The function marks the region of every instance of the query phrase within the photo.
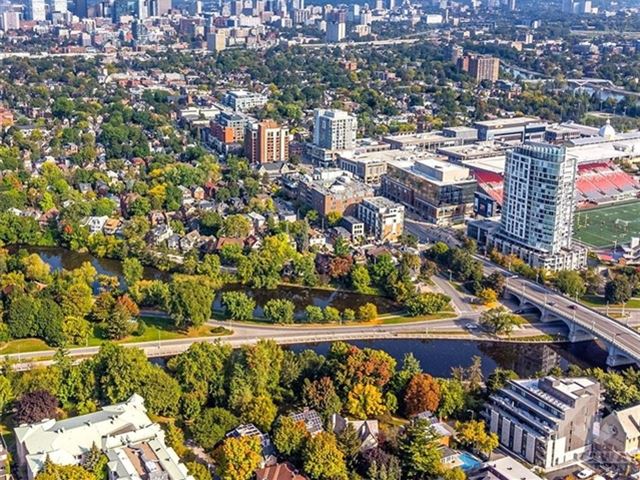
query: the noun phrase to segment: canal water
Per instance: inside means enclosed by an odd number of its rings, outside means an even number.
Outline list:
[[[385,340],[349,341],[360,348],[370,348],[384,350],[397,360],[400,366],[405,353],[412,353],[419,360],[424,371],[434,376],[447,377],[451,376],[451,369],[457,367],[468,367],[472,364],[474,356],[480,356],[482,363],[482,370],[486,377],[498,367],[515,371],[521,377],[529,377],[556,367],[564,369],[573,364],[583,367],[605,367],[606,353],[596,342],[584,342],[572,344],[512,343],[459,340],[443,340],[391,339]],[[293,345],[287,348],[297,352],[310,348],[320,354],[326,354],[330,347],[330,342]]]
[[[302,287],[291,285],[281,285],[272,290],[266,289],[258,289],[238,284],[230,284],[224,286],[216,296],[214,303],[214,309],[221,309],[221,294],[226,291],[241,290],[254,299],[257,305],[256,314],[262,316],[262,307],[270,298],[284,298],[292,301],[296,308],[296,315],[301,316],[306,306],[313,305],[321,307],[332,306],[342,311],[346,308],[356,309],[366,303],[372,303],[376,305],[379,313],[384,314],[400,310],[400,306],[390,299],[379,296],[358,294],[354,292]],[[122,282],[123,278],[121,261],[95,257],[88,253],[80,253],[57,247],[28,247],[26,251],[39,254],[43,261],[50,265],[53,271],[62,269],[71,270],[79,267],[85,262],[89,262],[99,274],[117,276]],[[170,280],[170,274],[151,267],[145,267],[144,278],[149,279],[161,279],[166,281]]]

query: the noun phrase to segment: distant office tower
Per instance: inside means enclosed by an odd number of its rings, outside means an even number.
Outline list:
[[[45,0],[28,0],[26,7],[26,16],[27,20],[38,21],[46,21],[46,15]]]
[[[147,17],[149,13],[149,8],[146,0],[137,0],[136,7],[136,17],[141,20],[147,18]]]
[[[287,128],[280,126],[277,122],[270,120],[266,120],[261,122],[248,124],[245,131],[244,143],[245,155],[252,163],[264,163],[289,160],[289,133]]]
[[[387,0],[388,10],[395,10],[396,6],[396,0]]]
[[[12,30],[16,30],[20,29],[20,13],[17,11],[8,10],[3,12],[0,16],[0,27],[3,32],[7,32]]]
[[[227,35],[223,32],[211,32],[207,34],[207,46],[208,50],[214,52],[218,52],[223,51],[226,47],[226,43]]]
[[[79,17],[80,19],[87,18],[88,16],[87,0],[75,0],[75,15]]]
[[[157,16],[161,16],[169,13],[169,12],[172,8],[172,1],[170,0],[157,0],[157,10],[156,14]]]
[[[384,6],[384,4],[383,0],[375,0],[375,10],[382,10]]]
[[[346,36],[346,23],[337,21],[329,21],[327,24],[326,37],[326,41],[332,43],[336,43],[342,41]]]
[[[327,110],[319,109],[315,111],[314,122],[313,142],[315,146],[330,150],[345,150],[355,148],[355,144],[357,129],[357,118],[349,113],[339,110]]]
[[[453,45],[451,48],[450,53],[450,58],[453,63],[457,64],[459,60],[459,59],[463,57],[464,51],[463,47],[457,45]]]
[[[244,4],[243,1],[239,0],[235,0],[231,2],[231,14],[237,16],[241,14],[244,8]]]
[[[499,69],[500,61],[498,58],[486,56],[472,56],[469,61],[469,74],[474,77],[477,82],[480,82],[486,80],[493,82],[497,81],[499,77]]]
[[[498,250],[504,253],[514,253],[533,266],[547,268],[551,270],[582,268],[586,261],[586,251],[576,247],[572,242],[575,205],[575,189],[577,166],[577,158],[567,155],[566,148],[542,143],[529,142],[515,148],[507,153],[502,212],[497,244]]]
[[[51,13],[58,12],[63,13],[68,11],[68,5],[67,0],[51,0],[50,7],[50,9]]]
[[[562,12],[570,14],[592,14],[592,0],[563,0],[562,5]]]

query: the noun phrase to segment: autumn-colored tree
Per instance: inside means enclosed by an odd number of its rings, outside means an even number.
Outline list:
[[[353,259],[350,257],[345,257],[337,256],[332,258],[330,262],[328,271],[329,275],[332,279],[340,279],[346,276],[350,273],[353,263]]]
[[[390,381],[394,374],[396,365],[395,359],[385,352],[366,348],[362,349],[342,342],[335,342],[331,348],[328,358],[334,372],[334,382],[346,394],[354,384],[364,382],[373,383],[377,388],[382,388]]]
[[[499,445],[499,440],[496,434],[487,432],[485,422],[481,420],[473,420],[466,422],[457,422],[455,427],[457,432],[456,439],[462,445],[489,456]]]
[[[384,414],[386,410],[382,395],[379,389],[373,385],[369,384],[360,383],[355,385],[353,389],[349,393],[347,399],[346,408],[349,414],[358,419],[365,419]]]
[[[405,412],[409,417],[425,411],[435,412],[438,407],[440,399],[440,388],[438,383],[434,378],[427,374],[419,373],[412,377],[407,385],[404,396],[404,408]]]
[[[306,378],[303,385],[302,396],[304,405],[317,411],[325,417],[329,417],[331,414],[339,412],[342,407],[342,403],[336,391],[332,380],[328,377],[323,377],[319,379],[312,381]]]
[[[338,446],[336,438],[333,434],[326,432],[322,432],[311,438],[307,443],[303,452],[303,464],[304,470],[312,480],[346,480],[348,477],[346,464],[344,455]]]
[[[79,465],[56,465],[47,458],[44,467],[35,478],[38,480],[97,480],[96,475]]]
[[[222,480],[248,480],[253,476],[254,472],[259,466],[262,459],[261,452],[262,450],[260,438],[256,436],[246,436],[237,438],[232,437],[226,438],[218,448],[214,452],[214,457],[217,467],[217,473]]]
[[[15,416],[16,424],[29,423],[33,423],[41,421],[44,419],[55,419],[58,405],[58,399],[49,392],[45,390],[36,390],[22,395],[15,404]]]
[[[131,317],[136,317],[140,315],[140,311],[138,306],[126,293],[118,298],[116,304],[121,306],[129,313]]]

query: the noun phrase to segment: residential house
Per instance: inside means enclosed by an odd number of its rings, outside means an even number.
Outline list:
[[[427,412],[422,412],[414,416],[412,420],[421,419],[426,420],[431,426],[439,436],[439,440],[442,445],[446,447],[451,447],[451,440],[455,435],[455,431],[450,425],[446,423],[441,421],[430,412],[426,411]]]
[[[323,422],[322,417],[316,411],[312,409],[304,408],[302,411],[290,414],[289,417],[296,421],[303,421],[310,435],[313,436],[317,435],[319,433],[324,431]]]
[[[178,250],[180,247],[180,242],[181,238],[179,234],[174,233],[174,234],[170,236],[167,240],[167,247],[172,250]]]
[[[104,226],[109,219],[109,216],[89,216],[82,221],[81,225],[87,227],[92,235],[96,233],[102,232]]]
[[[148,238],[149,242],[157,245],[169,239],[174,233],[170,226],[165,224],[161,224],[151,229],[148,234]]]
[[[196,248],[199,248],[204,241],[202,237],[197,230],[192,230],[180,239],[180,248],[183,252],[187,252]]]
[[[118,218],[109,218],[105,223],[103,227],[103,231],[105,235],[115,235],[118,231],[122,224],[122,221]]]
[[[598,443],[607,447],[615,451],[627,454],[637,454],[640,450],[640,405],[636,405],[625,409],[613,412],[601,420],[598,439]]]
[[[379,429],[377,420],[350,420],[336,413],[331,416],[330,422],[331,424],[331,430],[338,435],[350,426],[355,430],[361,443],[360,450],[363,451],[378,447],[378,439]]]
[[[289,463],[279,463],[274,465],[268,466],[260,469],[255,472],[256,480],[307,480],[307,478],[297,472],[294,466]]]
[[[267,177],[269,181],[273,181],[285,175],[292,173],[296,171],[294,167],[287,162],[283,161],[276,161],[278,162],[261,163],[256,165],[256,170],[261,178]]]

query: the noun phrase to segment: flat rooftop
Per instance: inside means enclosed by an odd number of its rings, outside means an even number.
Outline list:
[[[383,137],[383,141],[391,141],[403,144],[404,145],[409,145],[440,142],[454,142],[456,139],[452,137],[446,137],[440,132],[427,132],[423,133],[406,134],[396,135],[388,135]]]
[[[347,159],[360,162],[367,163],[387,162],[408,160],[409,161],[417,161],[423,159],[431,159],[446,162],[446,157],[430,152],[398,150],[384,150],[382,151],[368,152],[348,151],[341,153],[341,157]]]
[[[482,121],[475,122],[474,126],[480,126],[488,128],[505,128],[512,127],[534,123],[544,123],[543,120],[537,117],[516,117],[512,118],[501,118],[492,120]]]
[[[401,170],[403,170],[412,175],[423,178],[431,183],[439,185],[452,185],[471,181],[475,181],[471,176],[468,168],[432,158],[433,159],[407,160],[402,160],[390,161],[389,165]]]
[[[437,149],[437,153],[444,155],[450,158],[471,159],[497,156],[502,155],[506,152],[507,146],[503,144],[490,141],[482,142],[465,145],[441,147]]]

